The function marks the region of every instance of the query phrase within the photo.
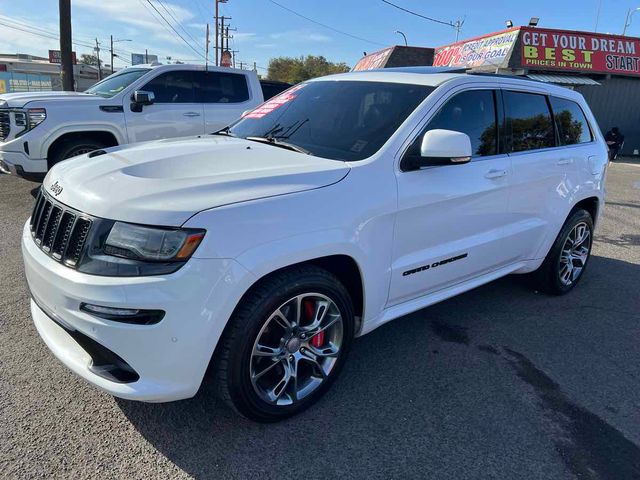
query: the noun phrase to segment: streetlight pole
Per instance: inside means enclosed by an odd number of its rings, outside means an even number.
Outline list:
[[[625,22],[624,28],[622,33],[623,37],[626,33],[627,28],[631,25],[633,15],[638,11],[640,11],[640,7],[633,9],[629,9],[626,17]]]
[[[113,44],[116,42],[122,42],[126,41],[129,42],[133,40],[127,39],[118,39],[114,40],[112,35],[110,35],[110,52],[111,70],[111,74],[115,73],[114,72],[114,57],[115,57]]]
[[[402,36],[404,39],[405,46],[408,46],[406,35],[401,31],[397,30],[394,32],[397,34],[403,35]]]

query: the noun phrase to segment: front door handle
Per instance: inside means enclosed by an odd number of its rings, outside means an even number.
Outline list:
[[[557,165],[568,165],[573,163],[573,158],[562,158],[564,159],[560,159],[557,163]]]
[[[503,177],[507,175],[507,171],[505,170],[500,170],[494,169],[492,170],[491,170],[485,174],[485,178],[490,179],[495,179]]]
[[[194,112],[187,112],[183,114],[183,115],[187,117],[196,117],[200,116],[200,113]]]

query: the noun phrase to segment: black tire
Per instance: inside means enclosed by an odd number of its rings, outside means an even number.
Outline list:
[[[56,164],[64,160],[96,150],[103,148],[107,146],[100,140],[89,137],[81,139],[74,139],[67,141],[56,147],[48,159],[48,168],[52,167]]]
[[[338,375],[346,359],[354,335],[354,318],[352,302],[348,293],[337,277],[325,270],[311,265],[307,265],[284,270],[271,276],[260,282],[247,293],[234,313],[227,326],[214,356],[212,366],[219,397],[238,413],[252,420],[265,423],[279,421],[299,413],[314,404],[329,388]],[[273,405],[262,399],[254,389],[250,377],[251,354],[258,335],[272,313],[291,298],[310,292],[319,293],[331,299],[340,311],[343,323],[342,342],[336,361],[326,378],[314,391],[304,398],[291,405]]]
[[[532,273],[532,279],[535,287],[544,292],[554,295],[562,295],[567,293],[573,289],[583,277],[590,257],[593,239],[593,220],[589,212],[583,209],[577,209],[571,213],[562,228],[543,263],[536,271]],[[564,283],[561,279],[561,257],[563,249],[569,236],[575,227],[580,224],[586,224],[589,232],[588,247],[588,251],[586,259],[577,277],[568,284]]]

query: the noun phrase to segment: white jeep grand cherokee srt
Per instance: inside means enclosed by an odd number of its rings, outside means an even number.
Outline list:
[[[416,68],[350,73],[306,81],[263,104],[232,125],[212,135],[101,150],[60,163],[48,173],[22,237],[26,275],[33,299],[31,309],[36,328],[53,353],[69,368],[94,385],[120,398],[157,402],[188,398],[197,392],[209,366],[221,396],[241,414],[258,421],[273,421],[290,416],[313,404],[332,384],[344,363],[353,339],[394,319],[511,273],[533,273],[540,287],[555,295],[569,292],[583,276],[589,258],[595,225],[603,207],[607,147],[583,96],[568,89],[515,78],[470,74],[440,73]]]

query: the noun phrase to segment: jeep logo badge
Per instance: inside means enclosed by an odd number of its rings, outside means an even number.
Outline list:
[[[50,187],[51,192],[57,197],[58,195],[62,193],[63,189],[63,187],[58,184],[58,181],[55,181]]]

